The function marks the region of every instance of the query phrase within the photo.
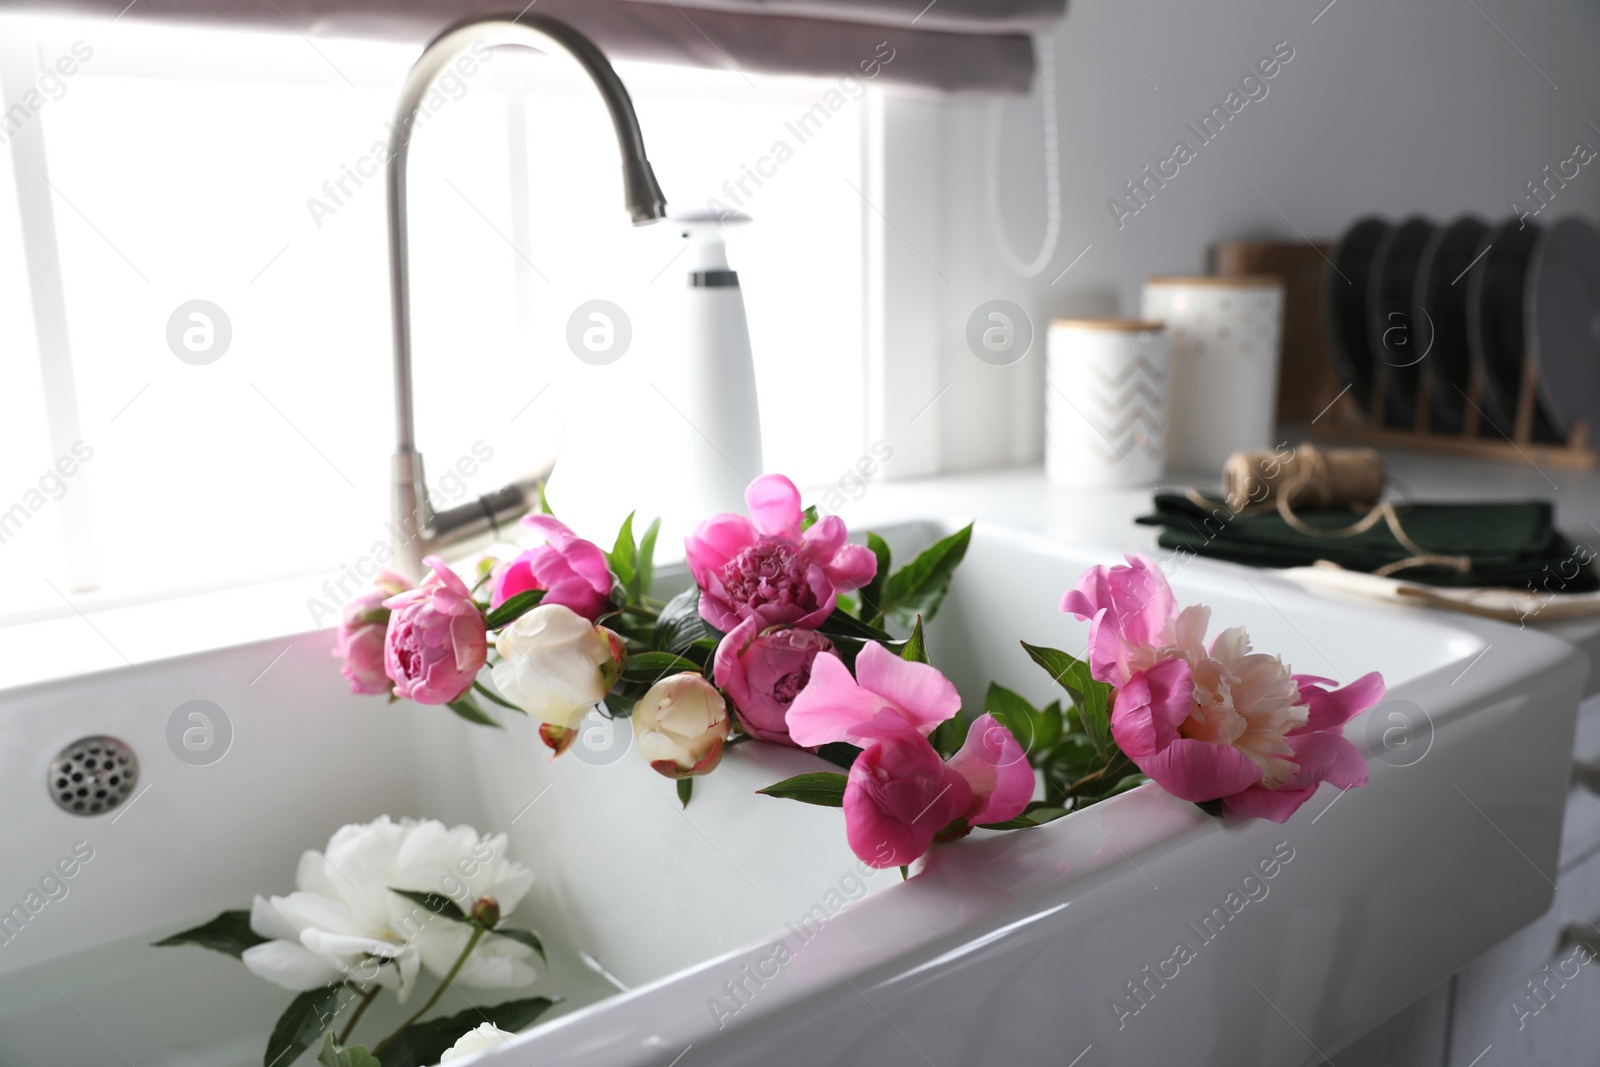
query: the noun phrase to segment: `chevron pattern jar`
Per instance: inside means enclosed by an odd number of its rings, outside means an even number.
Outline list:
[[[1160,479],[1164,471],[1167,388],[1167,339],[1160,322],[1120,319],[1056,319],[1050,326],[1047,342],[1046,471],[1052,483],[1078,487],[1132,486],[1147,487]]]
[[[1141,315],[1166,323],[1170,353],[1170,398],[1167,426],[1168,457],[1174,465],[1218,471],[1233,452],[1271,449],[1273,443],[1284,294],[1283,282],[1277,276],[1199,277],[1152,277],[1145,282]]]

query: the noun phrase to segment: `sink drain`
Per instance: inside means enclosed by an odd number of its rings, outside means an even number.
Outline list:
[[[87,816],[100,814],[114,809],[131,795],[139,775],[138,760],[130,747],[120,740],[109,736],[92,736],[77,740],[63,749],[51,765],[47,784],[50,794],[58,807],[73,814]]]

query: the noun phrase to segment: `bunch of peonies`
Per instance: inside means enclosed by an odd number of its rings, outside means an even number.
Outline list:
[[[1365,759],[1342,735],[1342,725],[1383,698],[1384,682],[1374,671],[1337,690],[1330,679],[1291,673],[1279,657],[1253,652],[1243,627],[1230,628],[1204,644],[1211,609],[1197,604],[1179,611],[1171,590],[1159,569],[1143,556],[1128,556],[1126,566],[1092,568],[1062,600],[1062,610],[1091,621],[1088,661],[1094,678],[1115,688],[1111,727],[1117,746],[1139,769],[1177,798],[1195,802],[1221,801],[1233,812],[1283,823],[1326,781],[1343,789],[1365,785],[1368,775]]]
[[[334,834],[324,851],[306,851],[299,860],[295,891],[285,896],[255,897],[250,916],[251,929],[268,941],[245,950],[241,959],[251,972],[288,989],[306,991],[349,980],[393,989],[401,1002],[408,1000],[421,967],[443,978],[463,953],[472,931],[467,924],[435,916],[393,890],[402,889],[447,896],[467,915],[504,915],[514,910],[533,881],[533,872],[507,858],[507,835],[481,836],[470,826],[447,828],[438,821],[391,820],[386,815],[368,824],[347,825]],[[455,980],[481,989],[524,986],[534,980],[533,949],[516,940],[488,932],[462,964]]]
[[[857,657],[855,678],[834,654],[817,656],[810,682],[789,708],[788,725],[794,744],[813,746],[842,741],[862,747],[849,772],[843,799],[847,839],[857,857],[877,868],[907,865],[924,854],[936,840],[962,836],[973,826],[1006,822],[1021,814],[1033,797],[1036,776],[1025,752],[1007,729],[987,713],[971,723],[964,745],[947,763],[927,739],[934,729],[960,712],[960,698],[954,686],[932,666],[905,660],[876,643],[866,645]]]
[[[700,613],[706,622],[724,633],[713,660],[714,679],[732,701],[741,726],[755,739],[795,745],[787,725],[787,712],[798,694],[808,685],[814,661],[834,644],[815,630],[834,612],[839,592],[855,590],[873,581],[878,561],[868,547],[846,544],[847,528],[837,516],[822,517],[805,530],[799,490],[783,475],[767,475],[753,481],[745,493],[749,517],[723,513],[700,524],[686,540],[687,561],[700,592]]]

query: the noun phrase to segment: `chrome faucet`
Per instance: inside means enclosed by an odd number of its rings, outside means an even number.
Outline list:
[[[622,159],[626,207],[636,226],[664,218],[667,206],[646,155],[639,124],[628,93],[606,57],[594,43],[567,24],[544,15],[525,12],[517,16],[474,17],[447,28],[427,46],[406,77],[391,130],[386,177],[396,416],[396,448],[393,460],[393,532],[398,566],[414,579],[421,575],[423,557],[444,547],[486,533],[498,533],[499,526],[533,508],[549,468],[467,503],[437,513],[429,502],[422,460],[414,435],[407,210],[407,166],[412,127],[421,102],[437,78],[474,44],[521,45],[547,52],[554,47],[573,56],[598,88],[615,128]]]

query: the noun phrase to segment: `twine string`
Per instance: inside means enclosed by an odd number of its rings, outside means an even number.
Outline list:
[[[1420,546],[1406,533],[1394,502],[1381,499],[1388,482],[1381,456],[1371,448],[1324,450],[1303,443],[1286,459],[1273,452],[1237,452],[1231,456],[1223,468],[1224,506],[1236,515],[1254,515],[1276,511],[1289,527],[1306,536],[1319,539],[1343,539],[1360,535],[1382,522],[1409,556],[1373,571],[1383,578],[1414,567],[1435,566],[1466,574],[1472,569],[1470,556],[1437,554]],[[1357,521],[1341,528],[1323,529],[1307,524],[1295,512],[1296,507],[1309,510],[1328,510],[1339,507],[1368,510]],[[1218,503],[1192,487],[1185,494],[1196,506],[1213,507]]]

